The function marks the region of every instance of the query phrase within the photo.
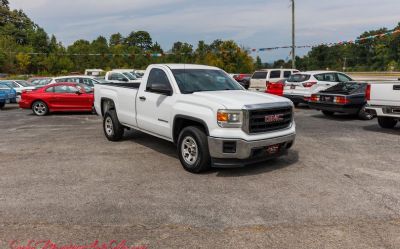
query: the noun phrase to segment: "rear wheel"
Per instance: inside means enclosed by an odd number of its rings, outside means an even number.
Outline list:
[[[334,114],[334,112],[330,111],[322,111],[322,113],[326,116],[333,116]]]
[[[204,131],[198,127],[190,126],[183,129],[180,134],[178,140],[178,152],[179,158],[184,169],[192,173],[199,173],[206,170],[210,168],[211,161],[208,146],[207,137]]]
[[[35,101],[32,105],[32,110],[35,115],[40,116],[44,116],[49,113],[48,107],[46,103],[42,101]]]
[[[370,120],[374,118],[374,115],[366,111],[366,106],[368,105],[364,105],[360,110],[358,114],[358,117],[363,120]]]
[[[396,119],[388,117],[378,117],[378,123],[381,127],[386,129],[390,129],[395,127],[398,121]]]
[[[103,124],[104,134],[109,141],[119,141],[122,139],[124,132],[124,128],[120,123],[119,121],[115,110],[110,110],[104,115]]]

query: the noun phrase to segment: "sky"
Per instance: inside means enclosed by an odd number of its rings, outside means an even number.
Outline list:
[[[150,33],[154,41],[159,42],[164,50],[169,50],[175,41],[189,42],[196,47],[198,40],[204,40],[209,43],[216,39],[234,40],[239,44],[249,48],[258,48],[291,45],[291,7],[290,0],[148,0],[9,0],[12,9],[23,9],[33,21],[45,29],[49,34],[53,34],[65,45],[71,45],[75,40],[82,39],[92,40],[101,35],[108,38],[111,34],[119,32],[126,36],[132,31],[144,30]],[[326,42],[335,42],[353,40],[363,32],[384,27],[392,29],[400,22],[400,0],[296,0],[296,45],[311,45]],[[266,52],[252,53],[253,57],[259,55],[265,63],[280,59],[287,59],[290,52],[289,48]],[[297,54],[302,55],[309,51],[306,49],[299,49]]]

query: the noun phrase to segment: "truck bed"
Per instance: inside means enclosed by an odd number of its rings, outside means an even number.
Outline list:
[[[395,82],[391,81],[392,82],[387,82],[377,83],[371,84],[371,94],[370,101],[368,102],[370,105],[381,106],[400,106],[400,81]]]

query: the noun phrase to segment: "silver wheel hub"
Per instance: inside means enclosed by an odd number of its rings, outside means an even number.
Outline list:
[[[47,109],[45,105],[46,104],[40,103],[38,103],[34,105],[34,110],[36,114],[41,115],[45,114]]]
[[[185,162],[190,165],[194,165],[197,160],[198,156],[198,147],[196,142],[194,138],[189,136],[185,137],[181,145],[181,150],[182,156]]]
[[[112,136],[114,132],[113,131],[113,123],[111,118],[109,117],[107,117],[105,121],[105,130],[108,136]]]

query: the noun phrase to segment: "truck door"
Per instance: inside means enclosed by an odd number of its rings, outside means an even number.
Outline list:
[[[167,74],[164,70],[157,68],[152,68],[149,74],[146,86],[139,89],[136,102],[137,104],[137,120],[139,128],[140,128],[163,137],[171,139],[172,137],[172,122],[171,118],[172,106],[174,102],[173,89]],[[158,90],[160,89],[170,89],[171,93],[171,97]]]

